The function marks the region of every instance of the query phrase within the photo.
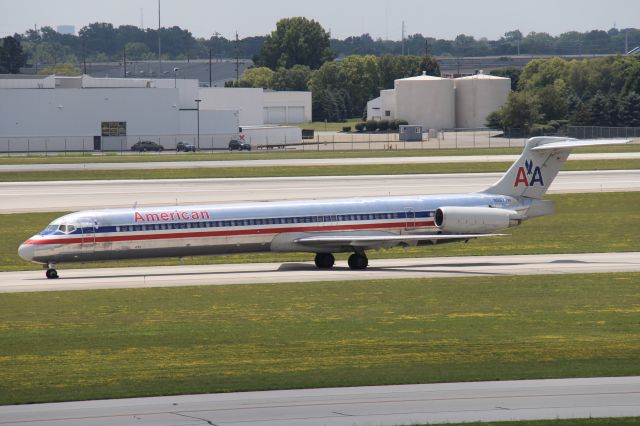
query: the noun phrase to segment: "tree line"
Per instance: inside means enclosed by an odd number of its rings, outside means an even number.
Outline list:
[[[90,62],[120,61],[125,51],[130,60],[156,60],[158,53],[158,35],[160,35],[163,59],[184,60],[194,58],[208,58],[210,49],[216,57],[236,57],[259,59],[270,49],[269,41],[272,35],[240,38],[238,42],[215,33],[210,38],[198,38],[186,29],[175,26],[158,30],[150,28],[144,29],[130,25],[114,26],[109,23],[96,22],[82,27],[77,35],[61,34],[47,26],[27,31],[13,36],[23,47],[28,64],[79,63],[83,58]],[[555,55],[624,53],[625,48],[629,49],[640,45],[640,30],[631,28],[619,29],[614,28],[607,31],[595,30],[582,33],[572,31],[553,36],[543,32],[534,32],[524,35],[517,29],[506,33],[497,40],[479,39],[462,33],[452,40],[427,37],[419,33],[409,36],[403,41],[375,39],[368,34],[341,39],[329,39],[329,47],[336,57],[355,55],[373,55],[377,56],[406,54],[420,56],[427,54],[439,56],[476,56],[530,54],[550,54]],[[323,52],[316,59],[323,63]],[[310,46],[302,44],[298,48],[302,50]],[[278,27],[275,32],[283,32]]]
[[[487,126],[494,128],[514,128],[531,130],[535,133],[550,133],[564,125],[640,127],[640,55],[631,55],[568,61],[560,58],[538,59],[531,61],[517,78],[516,90],[510,94],[505,105],[487,118]]]

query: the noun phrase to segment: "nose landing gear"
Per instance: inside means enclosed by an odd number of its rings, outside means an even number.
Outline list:
[[[50,263],[47,265],[47,269],[46,274],[47,279],[55,279],[59,278],[56,268],[56,266],[54,263]]]

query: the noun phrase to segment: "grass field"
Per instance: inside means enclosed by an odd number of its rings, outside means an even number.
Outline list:
[[[0,404],[139,396],[297,388],[489,380],[640,375],[640,273],[607,274],[461,278],[195,287],[1,294],[0,299]]]
[[[512,162],[501,162],[489,163],[475,162],[470,163],[404,164],[364,165],[296,166],[270,167],[240,167],[173,169],[121,170],[40,171],[8,172],[0,172],[0,182],[47,181],[98,180],[155,179],[225,178],[272,177],[313,176],[391,175],[457,173],[498,172],[505,172]],[[576,171],[589,170],[631,170],[640,169],[640,159],[631,159],[627,160],[599,160],[569,161],[562,170]]]
[[[640,425],[640,417],[623,417],[619,418],[593,418],[571,419],[540,420],[530,421],[515,421],[493,422],[478,422],[456,423],[446,423],[446,426],[635,426]],[[440,426],[434,424],[420,426]]]
[[[276,159],[320,159],[343,158],[368,158],[391,157],[480,155],[516,155],[522,153],[522,148],[470,148],[448,149],[424,149],[356,151],[317,151],[313,150],[301,151],[286,151],[238,152],[218,151],[211,153],[192,153],[174,154],[164,153],[160,155],[156,153],[131,154],[123,155],[118,153],[88,154],[69,153],[68,155],[52,155],[46,156],[40,155],[0,157],[0,165],[15,164],[45,164],[112,163],[149,162],[192,161],[227,161],[234,160],[238,161]],[[607,146],[575,149],[575,153],[622,152],[640,152],[640,143],[621,146]]]
[[[556,201],[557,213],[547,217],[535,219],[507,231],[511,236],[506,237],[474,240],[466,244],[448,244],[440,246],[374,251],[368,253],[370,258],[426,257],[437,256],[523,254],[640,251],[640,192],[623,193],[603,193],[551,195],[546,198]],[[51,220],[63,214],[58,212],[0,215],[0,237],[3,242],[0,246],[0,271],[39,269],[37,265],[21,260],[16,253],[19,244],[45,227]],[[313,254],[264,253],[240,255],[185,258],[182,264],[238,263],[245,262],[272,262],[312,260]],[[79,267],[149,265],[180,265],[179,259],[152,259],[152,260],[90,264]],[[60,264],[60,269],[79,266],[70,264]],[[340,260],[346,258],[345,254],[337,256]]]

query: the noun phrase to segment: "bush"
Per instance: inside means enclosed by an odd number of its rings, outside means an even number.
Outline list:
[[[365,130],[366,124],[367,123],[361,122],[360,122],[355,125],[355,129],[359,132],[361,132]]]
[[[530,132],[531,136],[542,136],[551,134],[555,133],[556,129],[553,126],[549,125],[538,124],[534,124],[530,129]]]
[[[397,125],[399,126],[403,125],[407,125],[409,124],[407,120],[401,119],[396,119]]]
[[[378,122],[378,129],[381,131],[387,131],[389,128],[389,121],[385,119],[383,119]]]
[[[393,131],[397,131],[399,128],[398,121],[397,119],[393,119],[389,121],[389,129]]]
[[[342,127],[342,132],[349,133],[347,132],[351,132],[351,127],[349,126],[346,126]]]
[[[368,120],[366,123],[366,130],[370,132],[376,131],[378,127],[378,122],[375,120]]]

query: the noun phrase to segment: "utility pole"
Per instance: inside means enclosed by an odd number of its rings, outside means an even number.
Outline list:
[[[36,38],[36,42],[35,57],[35,73],[37,76],[38,72],[38,61],[37,48],[39,44],[37,41],[38,33],[37,28],[37,24],[34,24],[34,29]]]
[[[627,31],[625,31],[625,47],[624,52],[625,56],[629,51],[628,44],[628,38],[629,32]]]
[[[212,87],[212,50],[210,47],[209,52],[209,87]]]
[[[123,48],[123,78],[126,78],[127,73],[126,64],[126,48]]]
[[[85,38],[83,35],[82,40],[82,49],[83,67],[83,74],[87,74],[86,60],[85,43]]]
[[[162,75],[162,68],[161,49],[161,38],[160,34],[161,24],[161,0],[158,0],[158,53],[159,71],[159,75]]]
[[[239,78],[239,41],[238,32],[236,31],[235,43],[236,63],[236,85],[238,84]]]
[[[405,53],[405,23],[406,22],[402,21],[402,54],[404,57]]]

